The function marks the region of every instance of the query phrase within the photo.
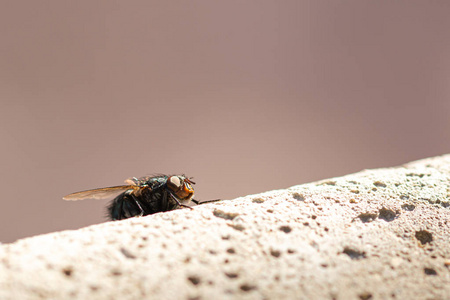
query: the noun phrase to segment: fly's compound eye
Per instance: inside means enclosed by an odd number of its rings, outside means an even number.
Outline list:
[[[172,176],[168,178],[167,183],[168,187],[175,193],[181,189],[183,183],[182,182],[178,176]]]
[[[172,176],[168,178],[167,183],[168,188],[173,191],[178,198],[184,200],[189,200],[193,197],[194,193],[194,191],[190,183],[184,180],[178,176]]]

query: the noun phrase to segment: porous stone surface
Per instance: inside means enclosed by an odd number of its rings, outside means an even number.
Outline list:
[[[200,206],[192,210],[184,209],[121,221],[109,222],[73,231],[58,232],[24,239],[0,247],[0,299],[391,299],[450,299],[450,154],[407,164],[396,168],[366,170],[355,174]]]

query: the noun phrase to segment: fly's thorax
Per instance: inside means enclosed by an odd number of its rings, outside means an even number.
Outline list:
[[[167,186],[170,191],[172,191],[175,196],[179,199],[181,203],[185,204],[190,202],[194,195],[194,190],[191,184],[192,182],[183,176],[170,176],[167,180]]]

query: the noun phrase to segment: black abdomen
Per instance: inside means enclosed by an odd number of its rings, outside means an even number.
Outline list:
[[[171,197],[165,184],[152,190],[144,188],[138,196],[134,195],[132,190],[127,191],[119,195],[114,199],[112,201],[107,208],[108,218],[112,220],[119,220],[137,216],[143,216],[160,212],[163,212],[175,209],[179,206]]]

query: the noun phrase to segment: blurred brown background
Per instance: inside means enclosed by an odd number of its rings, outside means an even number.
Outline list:
[[[198,199],[229,199],[372,168],[394,166],[413,160],[449,152],[450,110],[450,1],[159,1],[55,1],[1,1],[0,17],[1,180],[0,241],[11,242],[18,238],[59,230],[76,228],[104,221],[104,201],[66,202],[60,199],[66,194],[80,190],[121,184],[125,178],[155,173],[184,173],[197,179],[196,194]]]

